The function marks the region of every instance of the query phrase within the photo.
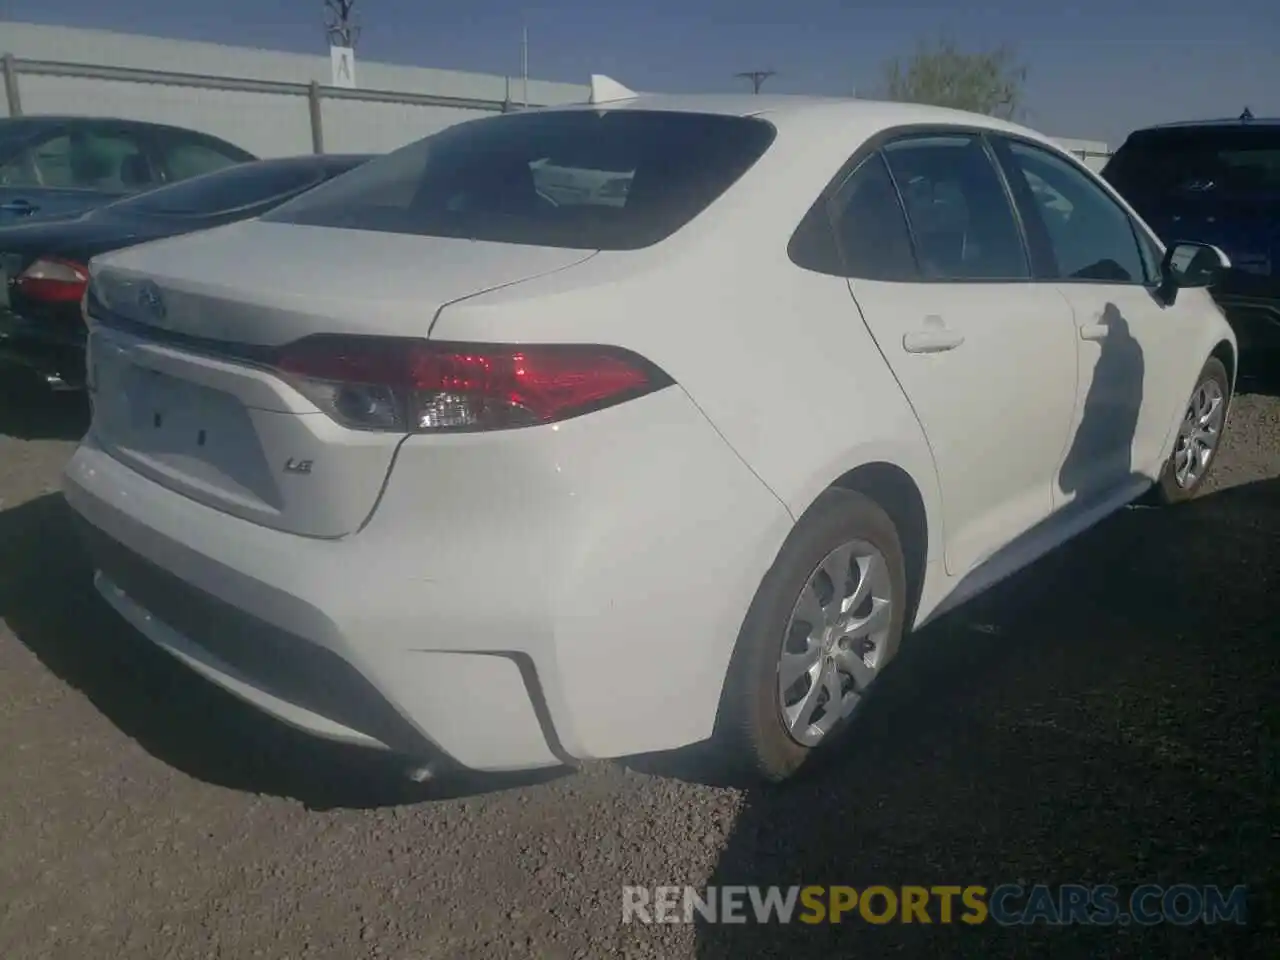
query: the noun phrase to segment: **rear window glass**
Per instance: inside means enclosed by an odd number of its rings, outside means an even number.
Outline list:
[[[1119,190],[1155,194],[1220,192],[1230,194],[1280,193],[1280,128],[1249,129],[1242,127],[1228,127],[1219,129],[1205,128],[1148,131],[1132,135],[1111,160],[1103,174]]]
[[[316,164],[258,164],[253,162],[225,167],[221,170],[181,181],[114,204],[111,210],[151,216],[207,216],[235,210],[296,192],[321,181],[323,176]]]
[[[757,161],[775,138],[773,126],[759,119],[726,116],[633,110],[605,111],[577,110],[514,114],[461,123],[370,162],[350,174],[290,202],[263,218],[275,222],[583,249],[637,249],[663,240],[702,211]]]

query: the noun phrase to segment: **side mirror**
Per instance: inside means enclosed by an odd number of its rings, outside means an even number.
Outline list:
[[[1209,244],[1190,241],[1177,241],[1169,246],[1161,263],[1160,296],[1171,305],[1176,298],[1177,290],[1185,288],[1205,288],[1214,285],[1223,273],[1231,267],[1230,258],[1219,248]]]

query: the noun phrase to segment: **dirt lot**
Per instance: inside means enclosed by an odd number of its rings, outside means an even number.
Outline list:
[[[573,776],[409,786],[373,756],[313,741],[258,716],[152,651],[97,602],[56,490],[59,470],[84,424],[75,404],[0,395],[0,958],[465,958],[1019,956],[1279,957],[1280,809],[1276,783],[1280,688],[1280,399],[1264,391],[1239,398],[1213,491],[1179,511],[1128,510],[917,638],[866,710],[847,763],[784,792],[724,790],[691,777],[695,756],[596,764]],[[1250,923],[1245,927],[1120,929],[873,926],[621,926],[621,884],[987,884],[1017,882],[1250,884]]]

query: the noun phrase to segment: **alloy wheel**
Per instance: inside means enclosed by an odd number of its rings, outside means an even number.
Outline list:
[[[1174,479],[1181,489],[1191,489],[1203,478],[1221,438],[1226,406],[1225,395],[1219,383],[1213,379],[1207,379],[1198,385],[1189,402],[1179,431],[1174,453]]]
[[[859,540],[845,543],[829,553],[810,574],[794,606],[788,622],[777,670],[778,703],[784,727],[793,740],[807,747],[814,747],[843,719],[851,713],[884,664],[892,620],[892,587],[888,564],[883,554],[870,543]]]

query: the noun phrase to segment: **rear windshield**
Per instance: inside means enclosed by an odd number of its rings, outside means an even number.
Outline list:
[[[511,114],[457,124],[369,163],[272,211],[262,219],[275,222],[583,249],[634,250],[663,240],[707,207],[761,157],[776,136],[772,125],[754,118],[635,110],[610,111],[574,110]]]
[[[1280,194],[1280,127],[1250,128],[1242,127],[1172,129],[1145,131],[1132,135],[1117,152],[1104,171],[1104,176],[1120,191],[1155,195],[1168,195],[1176,193],[1216,193],[1233,195]]]

